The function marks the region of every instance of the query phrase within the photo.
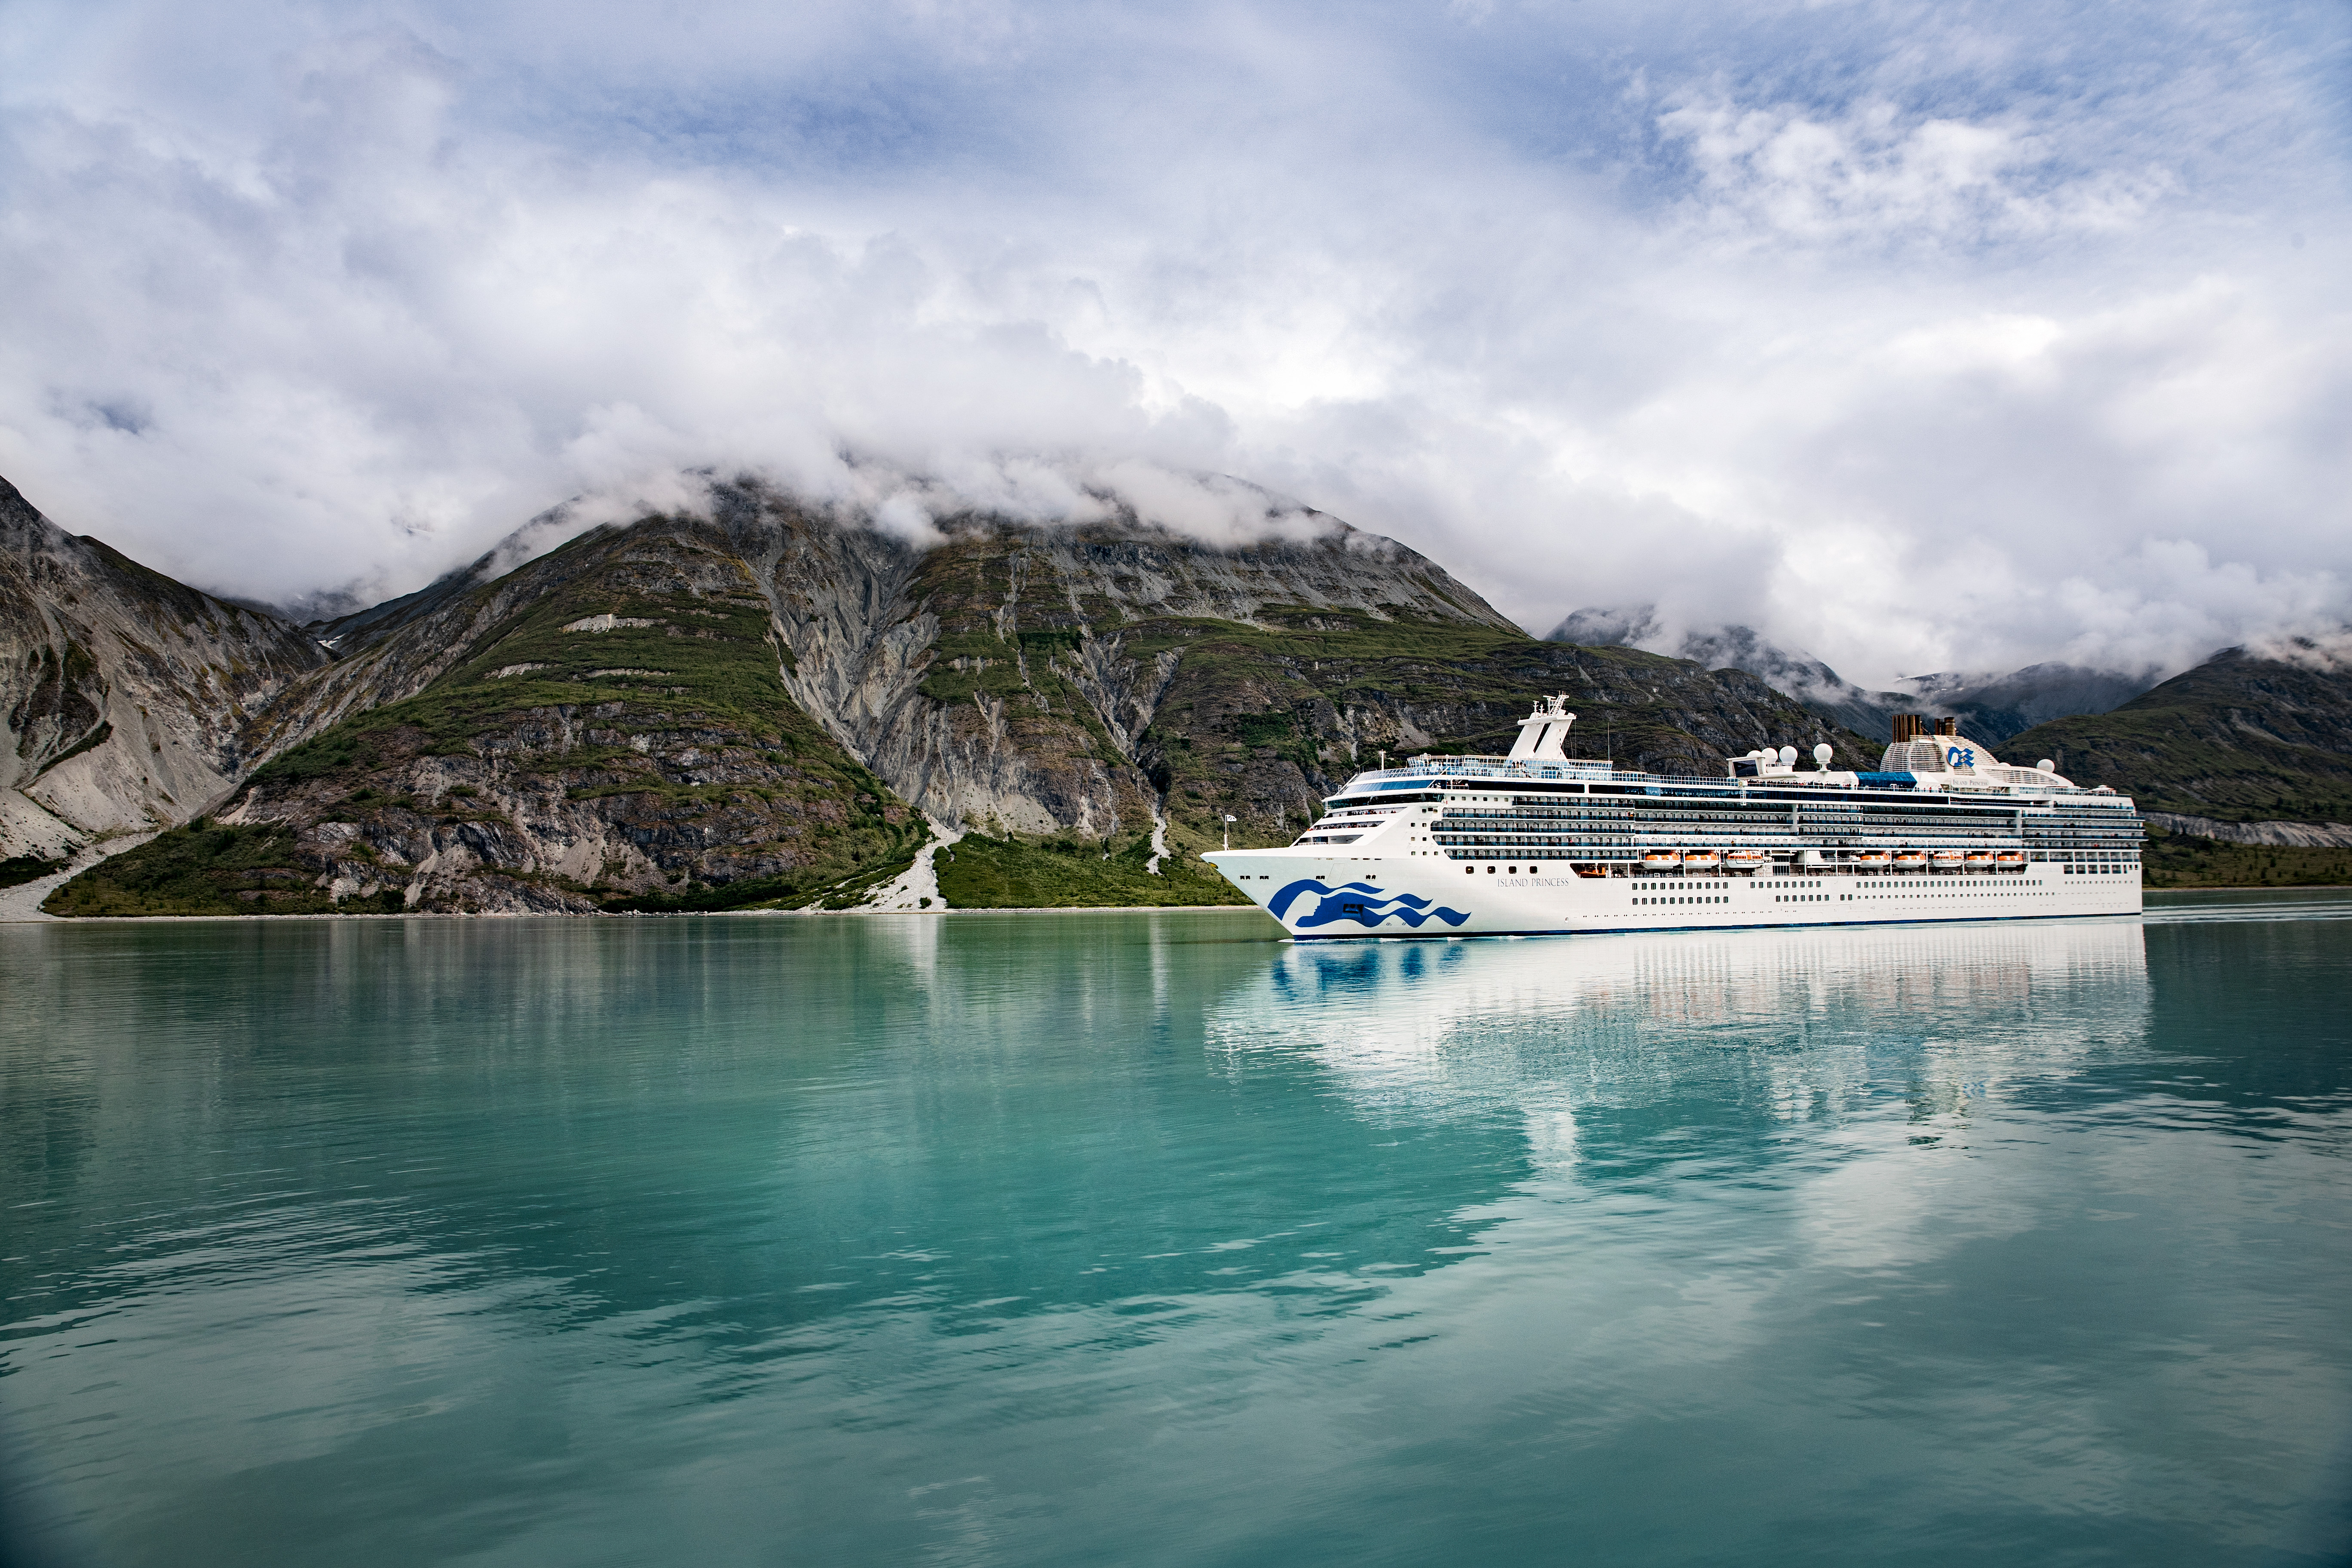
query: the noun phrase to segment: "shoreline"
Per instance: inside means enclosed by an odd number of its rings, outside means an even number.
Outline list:
[[[333,914],[237,914],[57,917],[37,912],[24,914],[0,909],[0,925],[47,923],[76,925],[166,923],[285,923],[299,921],[342,921],[562,920],[570,921],[713,919],[869,918],[883,916],[934,917],[983,915],[1044,916],[1125,913],[1206,912],[1265,915],[1256,905],[1214,904],[1211,905],[1159,905],[945,908],[924,910],[878,909],[579,913],[514,912],[488,914],[441,911]],[[2144,889],[2144,897],[2229,892],[2277,893],[2352,891],[2352,884],[2322,884],[2221,886]]]
[[[351,922],[419,920],[455,921],[553,920],[576,921],[715,919],[869,918],[884,916],[1038,915],[1223,911],[1265,915],[1254,903],[1205,905],[998,907],[919,910],[880,909],[562,913],[552,912],[471,913],[450,911],[354,912],[351,913],[54,916],[36,911],[29,915],[0,912],[0,924],[55,923],[79,926],[118,923],[283,923],[306,921]]]

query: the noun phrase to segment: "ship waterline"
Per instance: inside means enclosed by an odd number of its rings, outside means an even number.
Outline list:
[[[1654,776],[1564,754],[1574,717],[1559,697],[1538,702],[1507,757],[1414,757],[1406,768],[1361,772],[1326,802],[1327,814],[1288,847],[1217,851],[1203,857],[1297,938],[1536,934],[2116,915],[2140,911],[2142,823],[2130,798],[2064,779],[2048,763],[2015,767],[1951,733],[1896,740],[1874,773],[1831,771],[1823,746],[1814,770],[1799,772],[1793,748],[1727,759],[1724,778]]]

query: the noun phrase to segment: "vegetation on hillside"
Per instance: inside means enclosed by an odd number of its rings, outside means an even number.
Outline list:
[[[135,916],[199,916],[399,911],[403,901],[396,890],[338,905],[318,883],[319,869],[299,863],[295,831],[282,826],[226,826],[200,819],[100,863],[51,892],[40,907],[49,914],[78,917]]]
[[[936,855],[934,863],[942,897],[950,908],[1154,907],[1248,903],[1244,895],[1195,857],[1173,855],[1164,858],[1157,875],[1147,870],[1150,850],[1148,836],[1135,836],[1119,844],[1067,837],[1045,839],[992,838],[973,833]]]
[[[2240,845],[2150,828],[2143,861],[2144,885],[2151,889],[2352,886],[2352,848],[2311,848],[2292,847]]]
[[[0,858],[0,888],[18,886],[63,870],[69,863],[69,858],[47,859],[32,854]]]

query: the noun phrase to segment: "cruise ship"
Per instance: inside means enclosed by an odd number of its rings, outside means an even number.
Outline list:
[[[2142,822],[2131,800],[2105,786],[2078,787],[2045,759],[2030,767],[2006,763],[1957,732],[1957,721],[1901,713],[1877,772],[1832,771],[1830,747],[1816,746],[1806,768],[1791,745],[1727,759],[1723,777],[1661,776],[1566,754],[1574,715],[1555,697],[1536,701],[1508,756],[1415,756],[1404,767],[1361,772],[1325,803],[1328,811],[1288,847],[1213,851],[1203,858],[1298,939],[1545,934],[2137,914],[2141,909]]]

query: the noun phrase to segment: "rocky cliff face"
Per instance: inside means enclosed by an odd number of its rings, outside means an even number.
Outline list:
[[[793,695],[906,798],[937,817],[1024,834],[1110,837],[1150,830],[1160,816],[1166,758],[1150,734],[1188,656],[1204,637],[1236,632],[1275,637],[1367,626],[1412,628],[1439,651],[1447,627],[1525,639],[1481,598],[1417,552],[1331,521],[1323,536],[1219,550],[1136,521],[1045,531],[968,517],[948,522],[946,542],[923,549],[814,515],[786,498],[740,483],[717,489],[717,512],[772,592]]]
[[[738,901],[805,902],[910,858],[925,832],[910,813],[791,700],[782,685],[770,602],[722,531],[701,521],[656,518],[627,530],[599,530],[512,574],[440,603],[372,647],[316,672],[249,726],[279,748],[204,829],[163,837],[71,883],[50,900],[57,912],[104,913],[138,908],[549,912],[690,904],[714,887],[736,889]]]
[[[247,724],[304,674],[325,665],[330,656],[315,640],[287,621],[205,595],[128,560],[94,539],[71,535],[37,511],[14,487],[0,479],[0,856],[55,855],[93,836],[152,828],[184,819],[228,790],[249,764]]]
[[[709,514],[599,530],[507,574],[459,574],[424,594],[324,628],[342,656],[287,686],[238,731],[242,756],[270,756],[205,831],[164,838],[59,893],[53,908],[190,907],[543,910],[835,901],[905,863],[925,834],[916,812],[977,833],[941,889],[991,888],[990,900],[1140,901],[1151,878],[1197,881],[1185,897],[1232,897],[1188,858],[1232,829],[1235,845],[1288,842],[1335,787],[1381,752],[1507,750],[1529,697],[1563,690],[1585,711],[1586,749],[1639,767],[1716,773],[1725,752],[1831,739],[1849,766],[1876,754],[1753,678],[1634,651],[1537,643],[1423,556],[1327,519],[1238,549],[1206,545],[1134,518],[1050,530],[965,515],[920,545],[740,479],[711,486]]]

